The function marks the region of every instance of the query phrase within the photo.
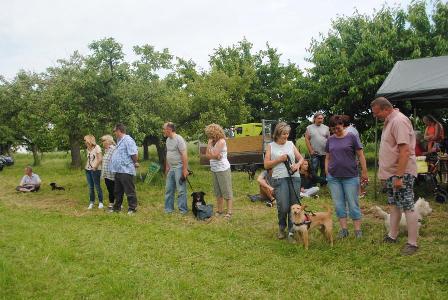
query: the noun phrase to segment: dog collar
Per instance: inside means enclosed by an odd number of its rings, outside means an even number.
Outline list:
[[[301,226],[306,225],[309,229],[311,222],[311,221],[308,215],[306,213],[305,216],[305,220],[303,222],[299,223],[292,223],[296,226]]]

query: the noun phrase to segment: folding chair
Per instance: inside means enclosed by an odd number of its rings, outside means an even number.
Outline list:
[[[148,184],[150,183],[155,176],[160,170],[160,166],[159,164],[155,162],[151,162],[148,168],[148,170],[146,174],[144,182]]]

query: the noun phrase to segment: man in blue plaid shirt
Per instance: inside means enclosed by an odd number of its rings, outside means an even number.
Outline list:
[[[115,173],[115,187],[114,191],[116,199],[113,207],[108,212],[119,212],[121,209],[124,193],[126,193],[128,204],[128,214],[133,214],[136,212],[137,204],[137,198],[135,189],[134,178],[136,174],[136,170],[139,166],[138,159],[138,149],[136,143],[130,136],[126,134],[126,127],[122,124],[117,124],[114,129],[114,133],[117,139],[117,144],[111,158],[110,165],[110,171]]]

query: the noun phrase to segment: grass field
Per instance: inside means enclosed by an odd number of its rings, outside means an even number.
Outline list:
[[[42,165],[34,169],[45,182],[39,193],[24,194],[13,191],[23,174],[23,167],[33,161],[31,155],[17,155],[15,165],[0,172],[0,299],[40,298],[51,299],[87,298],[92,299],[236,299],[448,299],[448,253],[447,206],[431,202],[434,212],[424,223],[421,232],[420,251],[412,257],[400,257],[400,249],[406,240],[402,236],[399,245],[385,245],[380,242],[385,232],[382,222],[370,213],[369,209],[374,203],[385,207],[382,194],[378,203],[373,202],[373,191],[361,203],[364,215],[364,238],[356,241],[352,235],[345,240],[337,240],[332,249],[316,230],[311,236],[310,250],[306,251],[300,246],[276,239],[277,225],[276,209],[268,208],[261,203],[251,203],[245,195],[257,192],[257,183],[249,181],[245,173],[232,172],[236,205],[231,222],[215,217],[209,222],[195,221],[192,216],[168,215],[163,214],[164,180],[158,177],[150,184],[136,183],[139,202],[138,212],[134,217],[123,214],[109,214],[102,210],[87,211],[88,201],[87,186],[83,170],[68,170],[69,156],[63,152],[44,155]],[[190,154],[191,167],[195,173],[191,180],[193,186],[206,192],[206,201],[213,203],[210,171],[198,165],[197,153],[193,150]],[[304,200],[313,210],[323,210],[323,203],[332,203],[325,189],[318,200]],[[66,191],[52,192],[47,184],[52,181],[66,187]],[[148,166],[148,162],[143,162],[141,173]]]

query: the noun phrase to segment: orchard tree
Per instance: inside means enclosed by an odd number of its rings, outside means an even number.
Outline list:
[[[24,71],[20,71],[9,85],[9,98],[13,106],[13,112],[10,116],[10,122],[16,144],[24,146],[33,153],[34,165],[40,165],[39,152],[50,151],[54,150],[54,142],[51,137],[52,125],[50,121],[46,103],[44,96],[44,92],[46,87],[46,82],[43,76],[33,73],[28,73]]]
[[[89,46],[92,52],[89,56],[85,57],[76,52],[67,60],[58,60],[59,65],[48,70],[50,78],[49,83],[48,96],[51,101],[50,109],[56,129],[60,133],[68,137],[72,159],[71,167],[81,167],[81,158],[80,153],[82,137],[86,134],[92,134],[98,137],[106,132],[110,132],[115,122],[126,119],[129,114],[122,102],[116,95],[116,91],[121,82],[127,80],[128,65],[123,60],[122,46],[110,38],[92,42]]]
[[[400,60],[447,54],[447,22],[445,17],[448,11],[446,3],[436,2],[433,9],[432,18],[427,14],[426,3],[422,1],[411,2],[407,12],[401,9],[384,7],[371,17],[357,13],[350,17],[339,17],[334,21],[328,35],[322,37],[320,41],[314,39],[309,49],[310,55],[309,61],[314,65],[309,71],[310,79],[308,97],[303,103],[309,103],[302,106],[297,106],[297,113],[301,112],[303,108],[314,108],[314,111],[321,110],[329,114],[344,113],[353,116],[358,129],[362,132],[374,125],[369,113],[369,104],[392,68],[396,61]]]

